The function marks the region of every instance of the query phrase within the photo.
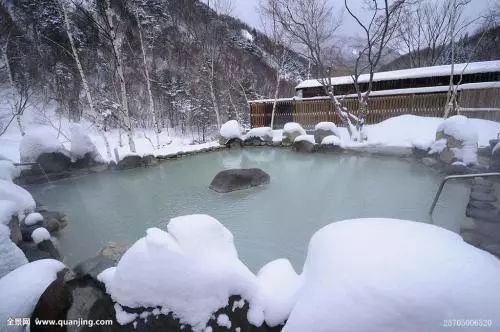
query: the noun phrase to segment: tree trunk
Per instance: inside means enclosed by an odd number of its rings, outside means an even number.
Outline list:
[[[11,106],[13,115],[15,115],[17,124],[22,136],[26,135],[22,124],[20,104],[21,102],[20,98],[18,98],[19,94],[15,85],[7,53],[10,34],[3,50],[4,60],[6,67],[8,75],[9,83],[11,87]]]
[[[125,121],[126,129],[130,151],[135,153],[136,151],[135,143],[133,137],[133,129],[129,111],[127,96],[126,84],[123,71],[123,62],[121,50],[122,44],[121,37],[117,39],[117,33],[114,28],[113,19],[111,12],[110,0],[106,0],[106,14],[110,29],[111,40],[114,52],[115,57],[118,76],[120,84],[121,95],[121,99]]]
[[[215,92],[214,81],[215,77],[214,62],[215,54],[212,53],[212,56],[210,61],[211,63],[211,69],[209,82],[210,92],[211,97],[214,110],[216,115],[217,124],[219,131],[222,125],[221,122],[219,108]]]
[[[153,121],[155,129],[156,143],[156,148],[159,149],[160,147],[160,142],[159,135],[161,132],[155,109],[151,86],[150,78],[147,63],[145,50],[143,41],[142,32],[138,18],[136,18],[138,26],[138,30],[140,42],[141,49],[143,58],[143,62],[145,74],[146,84],[147,82],[147,88],[149,100],[149,109],[152,116]]]

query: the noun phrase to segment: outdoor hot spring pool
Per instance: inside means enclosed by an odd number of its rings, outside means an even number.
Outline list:
[[[191,156],[183,159],[165,162],[155,167],[100,173],[62,180],[46,185],[36,185],[29,188],[36,200],[50,209],[66,213],[69,224],[59,235],[59,245],[68,265],[73,265],[94,255],[109,241],[131,244],[144,235],[147,228],[156,226],[164,229],[170,218],[181,215],[203,213],[215,217],[232,232],[241,260],[255,272],[266,263],[280,257],[288,258],[297,270],[301,271],[309,240],[314,232],[328,223],[350,218],[369,217],[387,217],[430,222],[428,211],[440,181],[443,175],[411,159],[343,154],[302,154],[283,149],[261,148],[246,148],[241,150],[228,150]],[[259,167],[271,175],[271,183],[265,186],[226,194],[213,193],[208,187],[214,175],[222,169]],[[464,212],[469,192],[465,183],[448,182],[433,215],[434,223],[455,231],[466,218]]]

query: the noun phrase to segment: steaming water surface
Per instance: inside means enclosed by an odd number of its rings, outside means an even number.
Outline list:
[[[240,258],[254,271],[273,259],[284,257],[290,260],[299,273],[302,268],[309,239],[316,230],[329,223],[349,218],[370,217],[387,217],[429,222],[428,210],[443,175],[410,159],[342,154],[301,154],[283,149],[259,148],[246,148],[242,150],[229,150],[192,156],[179,160],[165,162],[155,167],[95,174],[55,182],[49,185],[37,185],[30,188],[36,200],[51,209],[65,213],[69,222],[59,237],[60,246],[69,266],[92,256],[109,241],[131,244],[144,235],[147,228],[156,226],[164,228],[169,219],[180,215],[202,213],[215,217],[233,233]],[[267,186],[226,194],[219,194],[208,189],[208,185],[219,170],[241,168],[259,167],[270,174],[272,182]],[[446,185],[434,214],[434,223],[455,231],[465,219],[464,212],[468,196],[468,186],[464,183],[451,182]]]

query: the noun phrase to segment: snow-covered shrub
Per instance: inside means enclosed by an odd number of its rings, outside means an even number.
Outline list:
[[[14,165],[12,161],[8,160],[0,160],[0,179],[3,180],[11,181],[20,175],[20,170],[15,166]]]
[[[333,135],[338,136],[336,137],[341,138],[340,130],[337,127],[333,122],[319,122],[315,127],[314,135],[315,139],[316,142],[321,143],[325,137]]]
[[[161,307],[167,311],[171,311],[184,323],[192,326],[198,331],[203,329],[213,313],[227,304],[228,298],[232,295],[239,295],[248,299],[254,293],[255,277],[239,259],[234,244],[232,234],[214,218],[206,215],[191,215],[171,219],[167,227],[168,232],[155,228],[148,229],[145,237],[139,240],[124,254],[116,267],[105,270],[98,277],[106,286],[107,291],[115,301],[122,305],[133,308],[140,307]]]
[[[40,222],[44,220],[43,216],[39,213],[35,212],[33,213],[28,214],[24,220],[24,224],[30,226]]]
[[[283,142],[286,143],[290,144],[294,142],[296,137],[302,135],[306,135],[306,131],[300,126],[300,124],[293,122],[288,122],[290,123],[286,123],[283,129]]]
[[[221,126],[220,133],[220,142],[221,144],[225,144],[228,140],[237,138],[238,139],[242,139],[242,134],[241,129],[239,123],[235,120],[229,120]]]
[[[39,155],[43,153],[59,152],[69,157],[70,154],[64,147],[57,137],[48,132],[44,131],[39,131],[37,132],[27,133],[21,140],[19,149],[20,153],[20,158],[21,162],[35,162]]]
[[[75,159],[79,159],[84,158],[87,153],[93,160],[101,163],[103,159],[98,150],[87,133],[83,129],[79,124],[73,124],[71,127],[71,146],[70,150],[72,155]]]
[[[269,127],[260,127],[256,128],[253,128],[249,131],[247,132],[245,136],[245,140],[248,140],[254,138],[258,138],[262,141],[267,142],[272,142],[273,140],[273,132],[271,128]]]
[[[459,235],[430,224],[390,219],[358,219],[332,223],[317,231],[311,239],[302,275],[303,283],[297,295],[297,300],[284,328],[283,332],[322,331],[358,331],[411,332],[440,330],[444,320],[453,317],[481,317],[487,319],[497,318],[500,311],[500,264],[497,258],[464,242]]]
[[[446,147],[439,152],[439,156],[442,161],[450,164],[456,161],[462,162],[465,164],[477,164],[478,134],[474,128],[470,120],[466,116],[457,115],[446,119],[438,126],[436,134],[436,141],[446,140]],[[440,142],[437,147],[433,146],[431,150],[436,151],[443,145]]]

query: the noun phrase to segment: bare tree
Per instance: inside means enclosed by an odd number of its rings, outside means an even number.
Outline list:
[[[371,8],[372,14],[367,23],[362,22],[359,15],[355,14],[349,5],[348,0],[344,0],[345,7],[351,17],[357,22],[364,34],[364,44],[361,49],[357,52],[357,56],[352,77],[358,100],[358,117],[357,126],[360,141],[364,140],[363,133],[363,126],[368,109],[368,100],[373,87],[373,77],[382,56],[384,50],[393,37],[396,30],[400,22],[402,10],[406,0],[398,0],[390,2],[389,0],[375,0],[371,1]],[[363,73],[367,73],[368,79],[363,81],[366,87],[362,91],[360,77]]]
[[[335,111],[348,131],[352,138],[354,130],[349,112],[342,104],[338,97],[334,94],[334,86],[332,81],[333,67],[332,63],[333,43],[333,38],[334,34],[341,24],[341,18],[334,15],[333,10],[328,0],[276,0],[276,16],[279,23],[299,49],[302,49],[302,54],[310,61],[318,75],[318,80],[327,95],[329,96]],[[356,118],[351,118],[356,121]]]

